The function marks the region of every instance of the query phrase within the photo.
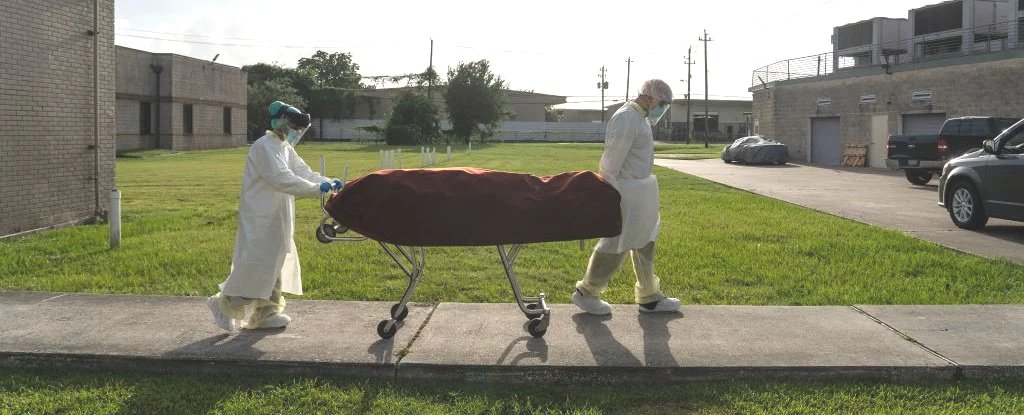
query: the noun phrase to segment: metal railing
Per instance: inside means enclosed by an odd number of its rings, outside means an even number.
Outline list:
[[[964,56],[986,54],[1024,47],[1024,18],[1017,20],[970,28],[944,31],[904,38],[896,41],[858,46],[841,50],[779,61],[754,70],[751,79],[751,87],[756,88],[772,82],[831,75],[847,70],[873,67],[890,68],[896,66]]]

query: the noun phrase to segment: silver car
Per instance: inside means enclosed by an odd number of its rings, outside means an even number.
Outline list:
[[[990,217],[1019,221],[1024,221],[1024,119],[1016,123],[993,139],[985,141],[983,149],[965,154],[946,163],[939,181],[939,205],[947,209],[955,226],[966,229],[979,229],[984,227]]]
[[[786,164],[789,160],[789,155],[788,150],[785,144],[759,136],[748,136],[737,139],[731,144],[724,147],[721,153],[722,160],[726,163],[739,162],[749,164]]]

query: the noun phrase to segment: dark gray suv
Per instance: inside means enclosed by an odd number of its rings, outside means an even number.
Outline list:
[[[1024,119],[1016,123],[993,139],[985,141],[983,149],[965,154],[946,163],[939,184],[939,205],[945,207],[955,225],[965,229],[981,229],[991,217],[1020,221],[1024,221]]]

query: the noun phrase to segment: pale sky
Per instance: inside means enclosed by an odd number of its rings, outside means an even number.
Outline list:
[[[661,78],[670,84],[679,99],[686,93],[686,48],[693,47],[693,97],[704,97],[704,46],[699,40],[705,28],[713,41],[709,43],[709,96],[713,99],[748,99],[752,70],[777,61],[828,52],[833,27],[876,17],[906,18],[909,9],[936,3],[940,0],[793,0],[782,2],[750,1],[556,1],[517,0],[505,2],[396,0],[360,3],[316,0],[307,2],[199,0],[160,2],[137,0],[115,1],[116,44],[158,53],[173,53],[204,59],[220,55],[216,62],[237,66],[262,62],[294,68],[299,57],[309,57],[317,50],[351,53],[362,75],[391,75],[421,72],[429,65],[431,37],[434,41],[433,65],[443,78],[457,63],[488,59],[492,68],[511,88],[567,96],[572,107],[600,108],[601,92],[597,87],[600,67],[607,67],[606,105],[626,94],[627,58],[631,58],[630,97],[645,79]]]

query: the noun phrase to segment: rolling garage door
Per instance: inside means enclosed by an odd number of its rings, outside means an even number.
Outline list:
[[[840,117],[830,117],[828,118],[812,118],[811,134],[811,162],[815,164],[837,165],[841,163],[842,151],[840,132]]]
[[[942,126],[946,119],[946,115],[944,114],[909,114],[903,115],[903,126],[902,135],[927,135],[938,134]]]

